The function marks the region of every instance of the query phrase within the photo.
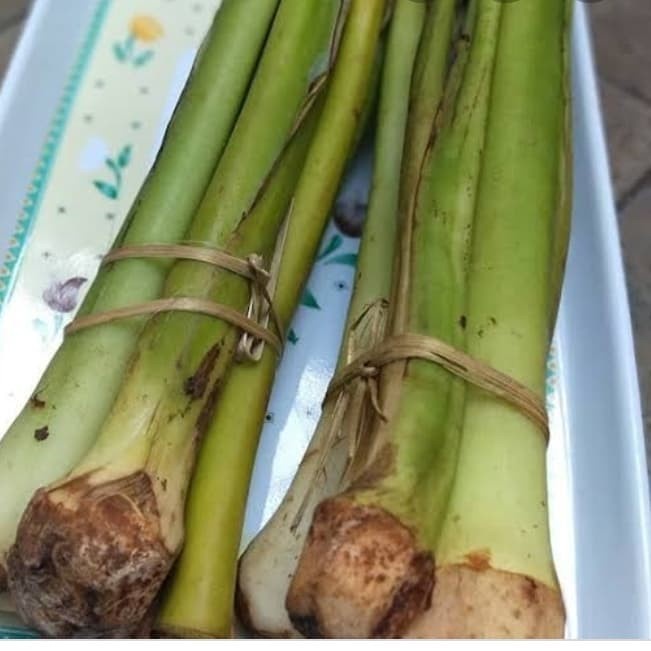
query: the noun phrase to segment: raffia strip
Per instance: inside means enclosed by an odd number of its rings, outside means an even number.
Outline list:
[[[253,267],[256,272],[262,274],[258,279],[258,285],[261,289],[262,296],[257,292],[253,292],[249,304],[246,316],[267,329],[271,317],[278,334],[283,336],[284,330],[279,317],[274,308],[273,298],[276,292],[280,269],[289,227],[289,216],[284,220],[277,238],[275,248],[268,273],[261,266],[262,260],[260,259],[260,265]],[[237,347],[236,355],[238,359],[246,359],[257,362],[261,359],[264,349],[264,341],[253,336],[249,333],[243,332]],[[293,200],[288,213],[290,216],[293,205]]]
[[[198,245],[182,244],[144,244],[116,248],[105,255],[100,265],[104,266],[113,262],[128,259],[139,258],[143,259],[160,258],[170,258],[190,260],[206,263],[232,272],[249,279],[255,279],[255,273],[251,268],[249,260],[240,258],[218,249]]]
[[[354,378],[373,378],[378,375],[380,368],[391,363],[407,359],[420,359],[438,364],[453,374],[509,403],[529,418],[543,433],[547,442],[549,438],[548,419],[544,403],[535,393],[518,381],[438,339],[418,334],[403,334],[388,338],[366,353],[361,355],[333,378],[326,395],[326,399],[341,392]]]
[[[232,308],[209,300],[193,297],[164,298],[75,318],[65,329],[66,335],[88,328],[127,318],[172,311],[194,312],[221,319],[241,329],[249,337],[244,345],[238,346],[238,354],[254,359],[259,359],[260,349],[256,346],[260,342],[269,343],[280,356],[283,348],[282,336],[283,330],[273,306],[268,286],[272,279],[269,273],[262,266],[262,258],[255,253],[243,259],[220,250],[204,246],[181,244],[152,244],[118,248],[111,251],[103,258],[102,265],[128,259],[172,258],[203,262],[237,274],[251,281],[252,295],[248,311],[252,311],[251,305],[259,306],[253,311],[257,316],[261,314],[260,304],[266,304],[265,316],[273,319],[277,334],[262,325],[259,321]]]

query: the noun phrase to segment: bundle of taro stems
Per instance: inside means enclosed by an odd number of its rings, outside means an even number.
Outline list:
[[[250,631],[267,636],[350,637],[552,637],[563,633],[564,611],[550,548],[545,473],[544,375],[564,271],[571,203],[568,40],[571,0],[432,0],[224,0],[202,46],[153,167],[65,338],[30,399],[0,443],[0,579],[23,620],[46,635],[226,637],[233,634],[234,610]],[[356,277],[336,375],[324,400],[321,419],[284,502],[238,561],[241,528],[255,453],[279,358],[278,349],[302,291],[343,176],[365,130],[374,134],[373,178]]]

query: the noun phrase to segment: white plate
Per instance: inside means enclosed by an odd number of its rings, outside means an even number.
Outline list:
[[[577,2],[574,35],[574,97],[575,103],[576,199],[570,255],[549,379],[552,440],[549,452],[549,487],[554,551],[568,609],[568,636],[575,638],[651,638],[651,581],[647,471],[640,402],[626,292],[585,7]],[[243,544],[265,523],[285,491],[318,418],[320,403],[333,369],[353,277],[350,261],[358,240],[344,236],[333,222],[325,235],[322,250],[333,249],[316,263],[308,286],[313,294],[299,309],[292,326],[297,340],[288,350],[280,370],[260,444],[247,513]],[[26,194],[67,81],[90,30],[101,4],[109,15],[116,0],[67,0],[63,9],[57,0],[37,0],[0,95],[0,262],[4,257]],[[181,48],[157,78],[163,86],[159,103],[148,107],[148,116],[161,125],[149,135],[150,154],[134,164],[131,188],[115,211],[118,224],[155,151],[171,105],[188,70]],[[58,342],[67,315],[59,320],[27,365],[22,388],[9,397],[7,361],[0,358],[0,424],[11,420]],[[44,311],[42,295],[29,280],[46,270],[34,261],[11,265],[12,290],[0,314],[0,331],[20,348],[19,325],[7,329],[12,304],[21,296],[29,318]],[[37,213],[28,233],[38,238],[53,216]],[[139,0],[132,5],[164,13],[171,4],[162,0]],[[110,243],[91,232],[83,235],[94,256]],[[54,254],[65,249],[64,236],[48,240]],[[88,77],[79,81],[71,105],[93,79]],[[215,0],[193,3],[208,13]],[[62,124],[61,140],[65,144],[70,126]],[[6,628],[7,637],[21,634],[17,629]],[[62,252],[59,271],[69,262]],[[8,626],[16,622],[9,617],[0,621]],[[207,14],[196,23],[207,27]],[[358,191],[355,182],[348,191]]]

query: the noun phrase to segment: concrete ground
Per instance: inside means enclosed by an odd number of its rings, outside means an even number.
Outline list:
[[[589,4],[592,20],[604,115],[609,141],[613,180],[617,197],[621,237],[627,273],[632,315],[635,331],[638,364],[648,445],[651,451],[651,316],[651,45],[648,38],[651,33],[651,3],[647,0],[593,0]],[[0,79],[3,74],[25,20],[30,0],[0,0]]]

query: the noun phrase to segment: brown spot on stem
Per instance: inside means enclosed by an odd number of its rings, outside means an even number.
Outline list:
[[[191,377],[187,378],[184,384],[184,392],[193,400],[201,399],[204,395],[206,390],[213,370],[221,350],[221,346],[218,342],[205,354],[196,372]]]
[[[34,435],[35,440],[39,442],[46,440],[50,435],[48,426],[44,426],[35,430]]]
[[[197,419],[195,436],[197,444],[200,441],[207,428],[211,422],[217,400],[221,387],[221,380],[217,378],[205,402]]]
[[[527,602],[531,604],[535,603],[537,599],[536,593],[537,591],[537,586],[535,581],[528,577],[525,577],[522,587],[524,596]]]
[[[476,550],[465,555],[466,563],[473,569],[477,571],[484,571],[490,568],[491,555],[488,549]]]
[[[37,409],[41,409],[45,407],[46,406],[46,402],[42,400],[37,396],[39,395],[35,393],[35,394],[31,396],[30,402],[32,406],[33,407]]]
[[[467,323],[467,317],[464,315],[462,315],[459,320],[459,324],[462,329],[466,329]]]

